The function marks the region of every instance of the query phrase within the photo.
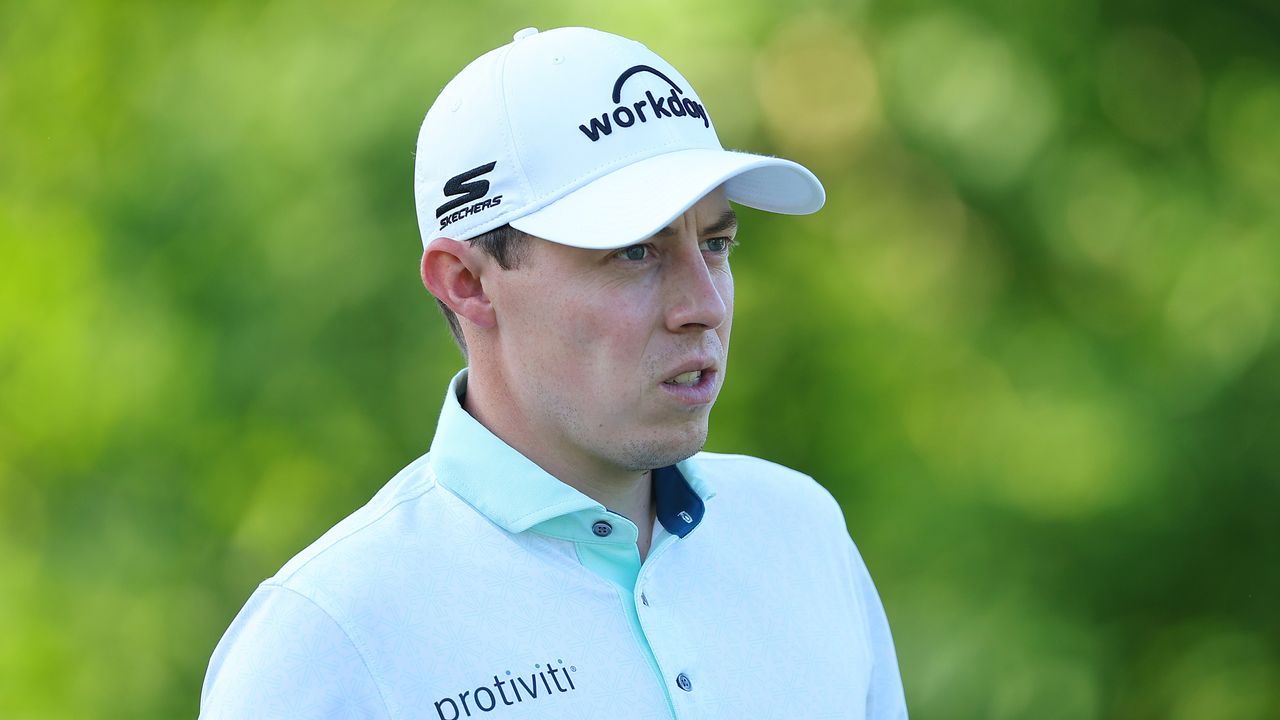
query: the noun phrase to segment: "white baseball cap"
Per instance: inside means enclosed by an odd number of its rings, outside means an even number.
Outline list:
[[[415,173],[416,208],[424,246],[441,235],[464,241],[505,224],[532,235],[569,246],[592,249],[622,248],[654,235],[712,190],[723,184],[728,200],[759,209],[784,214],[809,214],[823,206],[825,190],[811,171],[789,160],[723,149],[707,111],[689,83],[672,66],[638,42],[589,28],[563,28],[542,32],[529,27],[516,33],[513,41],[474,60],[446,85],[426,115],[418,137]]]

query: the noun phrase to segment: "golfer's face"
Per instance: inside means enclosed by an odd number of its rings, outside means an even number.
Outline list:
[[[733,282],[728,256],[737,223],[721,190],[705,197],[656,236],[621,250],[597,251],[572,248],[536,239],[528,260],[517,271],[504,274],[498,308],[505,366],[511,375],[512,392],[543,440],[562,452],[629,469],[648,469],[674,463],[697,452],[706,441],[709,412],[725,377],[733,306]]]

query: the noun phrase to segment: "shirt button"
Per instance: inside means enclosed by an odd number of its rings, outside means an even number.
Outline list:
[[[680,673],[677,677],[677,684],[679,688],[687,692],[692,691],[692,684],[688,676],[684,673]]]
[[[610,523],[602,520],[594,523],[592,527],[592,530],[595,535],[599,537],[607,537],[612,533],[613,529]]]

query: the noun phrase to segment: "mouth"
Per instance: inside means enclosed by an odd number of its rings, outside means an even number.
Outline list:
[[[660,383],[662,388],[682,404],[688,406],[708,406],[714,401],[718,391],[716,378],[717,370],[713,367],[708,366],[699,369],[685,370]]]
[[[693,387],[699,383],[703,374],[703,370],[696,370],[685,372],[665,381],[664,384],[681,386],[686,387]]]

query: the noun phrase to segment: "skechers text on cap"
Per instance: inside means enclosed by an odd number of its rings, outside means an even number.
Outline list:
[[[441,235],[464,241],[508,223],[523,232],[565,245],[591,249],[622,248],[652,236],[721,184],[729,201],[785,215],[817,212],[826,199],[823,186],[809,170],[789,160],[722,149],[709,113],[684,77],[641,43],[588,28],[562,28],[540,33],[531,27],[516,33],[513,42],[480,56],[448,83],[427,113],[417,141],[415,187],[417,213],[424,246]]]

